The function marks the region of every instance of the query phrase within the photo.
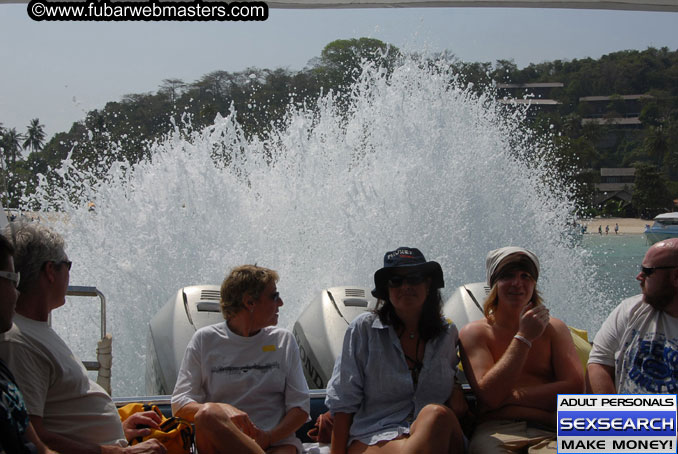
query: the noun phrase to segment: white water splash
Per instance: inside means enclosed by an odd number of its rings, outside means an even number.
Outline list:
[[[586,265],[586,252],[564,239],[574,209],[566,189],[557,185],[542,158],[549,150],[522,125],[524,113],[504,114],[491,95],[478,97],[456,85],[453,75],[440,68],[426,68],[407,60],[388,77],[381,70],[367,66],[354,89],[352,106],[347,119],[339,115],[331,95],[321,99],[317,112],[290,105],[286,125],[276,128],[268,140],[245,140],[233,113],[199,132],[179,132],[152,147],[150,160],[133,166],[120,162],[112,167],[106,180],[87,185],[88,176],[68,167],[62,168],[67,187],[55,193],[42,183],[37,199],[57,198],[66,214],[54,227],[65,235],[73,265],[71,285],[95,285],[107,295],[109,330],[114,336],[113,386],[115,395],[143,393],[144,347],[148,320],[183,285],[220,282],[231,267],[254,262],[280,271],[279,289],[286,305],[281,309],[281,325],[289,327],[307,304],[316,299],[323,288],[336,285],[371,286],[373,272],[382,266],[383,253],[399,246],[419,247],[429,259],[440,261],[445,274],[446,295],[463,283],[484,280],[484,261],[487,251],[504,245],[520,245],[534,250],[543,262],[539,285],[553,314],[573,325],[596,330],[603,315],[597,313],[606,297],[596,291],[595,271]],[[82,315],[82,304],[74,302],[55,312],[55,324],[70,344],[87,343],[82,334],[91,315]],[[230,154],[230,165],[216,164],[214,154]],[[89,200],[96,203],[96,214],[86,211]],[[69,201],[68,194],[81,194],[76,202]]]

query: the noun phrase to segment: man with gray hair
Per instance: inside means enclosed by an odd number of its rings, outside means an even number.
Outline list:
[[[587,392],[599,394],[623,393],[628,394],[675,394],[678,390],[678,238],[672,238],[658,242],[649,248],[642,262],[639,274],[635,277],[640,283],[642,298],[634,297],[625,300],[608,316],[595,337],[587,368]]]
[[[16,384],[16,380],[3,361],[0,358],[0,454],[54,454],[54,452],[48,449],[37,436],[34,429],[29,420],[22,394]],[[20,274],[15,272],[13,259],[14,249],[11,244],[4,236],[0,235],[0,333],[7,331],[12,325],[12,320],[18,293],[16,288],[20,280]]]
[[[16,271],[21,274],[14,326],[0,337],[0,358],[8,364],[23,394],[32,425],[40,439],[53,450],[64,453],[75,454],[123,453],[128,454],[162,454],[167,451],[156,439],[128,447],[126,439],[149,434],[150,430],[135,428],[140,424],[156,428],[159,417],[148,412],[130,417],[123,428],[117,410],[109,395],[98,385],[89,379],[82,364],[49,325],[48,320],[51,311],[63,305],[68,287],[71,262],[65,252],[63,238],[51,229],[36,223],[9,224],[4,233],[6,238],[14,242]]]

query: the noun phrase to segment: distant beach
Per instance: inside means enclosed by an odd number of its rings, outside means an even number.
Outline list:
[[[643,233],[647,224],[652,224],[653,220],[646,220],[638,218],[593,218],[595,219],[579,221],[583,224],[587,226],[587,234],[598,234],[598,227],[602,226],[603,235],[605,235],[605,230],[606,226],[609,226],[609,235],[614,235],[615,224],[619,224],[619,235],[628,234],[638,235]]]

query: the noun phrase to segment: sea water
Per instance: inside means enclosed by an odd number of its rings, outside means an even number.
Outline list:
[[[609,305],[603,307],[603,312],[607,313],[613,309],[622,299],[640,294],[641,290],[636,277],[639,273],[642,260],[649,246],[644,235],[600,235],[594,233],[583,236],[581,246],[591,252],[589,263],[596,269],[599,280],[599,286],[598,290],[610,296]]]
[[[216,117],[214,124],[200,131],[179,123],[166,138],[149,146],[150,159],[134,165],[118,161],[98,180],[66,161],[59,171],[64,185],[55,188],[42,179],[34,201],[48,211],[56,206],[64,214],[51,222],[66,238],[68,255],[73,262],[71,285],[96,285],[108,299],[108,330],[114,337],[113,395],[143,394],[147,324],[156,311],[184,285],[219,283],[232,267],[249,262],[276,269],[281,277],[278,287],[285,304],[281,309],[280,325],[288,327],[325,287],[351,284],[371,289],[373,272],[382,266],[384,252],[400,246],[419,247],[429,260],[438,260],[444,271],[446,298],[460,284],[485,280],[485,256],[490,249],[516,244],[535,251],[542,263],[539,287],[554,315],[570,324],[595,332],[620,295],[605,281],[611,268],[594,258],[612,254],[572,238],[569,230],[575,213],[569,190],[551,169],[549,138],[538,137],[525,126],[525,111],[508,109],[497,101],[492,91],[479,95],[458,82],[445,64],[425,65],[406,59],[391,73],[366,63],[359,81],[352,87],[350,103],[339,103],[330,92],[313,107],[290,101],[285,122],[272,126],[268,139],[246,139],[232,111]],[[98,305],[79,298],[70,298],[65,306],[53,312],[55,328],[84,360],[91,359],[98,330]],[[90,201],[96,204],[95,212],[87,211]]]

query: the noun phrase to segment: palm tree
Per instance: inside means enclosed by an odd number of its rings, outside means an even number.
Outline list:
[[[664,162],[665,157],[669,149],[668,138],[664,129],[661,125],[656,127],[650,126],[643,143],[643,147],[647,155],[651,157],[656,165],[660,168]]]
[[[158,92],[164,94],[169,97],[172,104],[176,102],[177,97],[186,86],[182,79],[164,79],[162,84]]]
[[[44,125],[41,125],[39,120],[40,119],[36,118],[31,120],[30,124],[27,128],[27,132],[25,136],[25,140],[23,143],[23,149],[29,149],[34,152],[39,151],[43,148],[44,140],[45,138]]]
[[[8,167],[9,167],[10,161],[13,165],[16,161],[17,154],[20,154],[21,147],[20,140],[23,138],[21,134],[16,131],[15,127],[10,129],[6,129],[2,132],[2,136],[0,139],[0,147],[2,148],[4,157]]]

